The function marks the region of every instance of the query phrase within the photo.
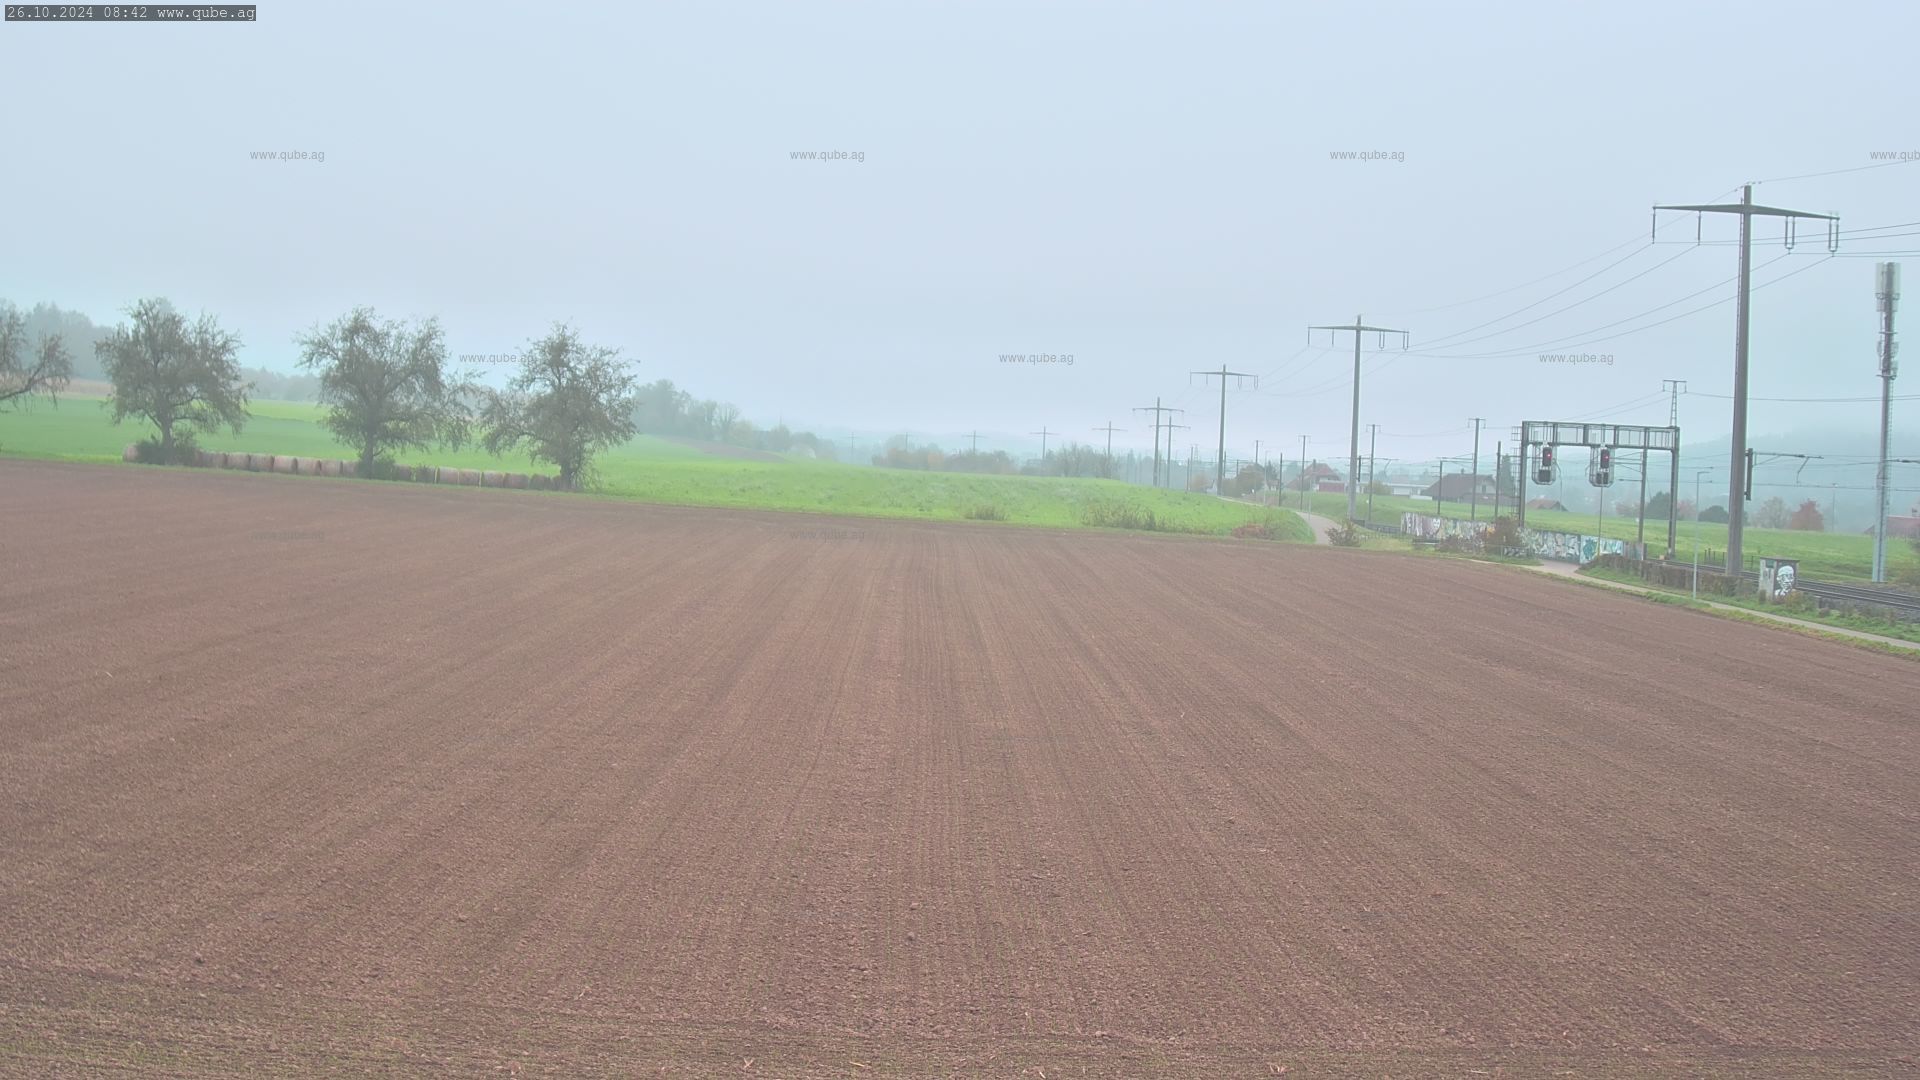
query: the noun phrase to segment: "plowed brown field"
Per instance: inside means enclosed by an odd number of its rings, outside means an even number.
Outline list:
[[[1920,1070],[1920,664],[1487,566],[1309,547],[659,508],[585,498],[238,474],[0,462],[0,1074],[388,1073],[838,1075],[1883,1075]]]

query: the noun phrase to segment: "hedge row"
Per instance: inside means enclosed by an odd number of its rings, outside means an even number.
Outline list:
[[[378,469],[379,478],[404,481],[515,489],[559,490],[563,487],[558,477],[541,474],[529,474],[423,465],[413,466],[383,463]],[[358,461],[250,453],[196,450],[194,464],[199,467],[235,469],[247,471],[337,477],[357,477],[360,472]],[[128,444],[123,451],[123,461],[136,462],[141,461],[140,444]]]

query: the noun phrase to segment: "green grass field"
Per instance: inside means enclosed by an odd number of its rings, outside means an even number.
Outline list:
[[[1297,515],[1228,502],[1209,495],[1167,491],[1104,480],[914,472],[789,458],[771,461],[722,457],[643,435],[597,459],[601,494],[659,503],[936,520],[962,520],[989,508],[1010,524],[1084,528],[1088,507],[1119,502],[1152,512],[1159,530],[1218,535],[1251,521],[1264,521],[1283,539],[1311,542],[1311,531]],[[120,462],[123,446],[154,434],[150,427],[131,422],[115,427],[97,398],[63,397],[57,408],[40,401],[30,410],[0,413],[0,455],[88,462]],[[239,436],[217,431],[199,439],[206,449],[334,458],[354,456],[319,424],[320,409],[312,404],[251,402],[252,417]],[[402,463],[539,472],[525,457],[499,459],[471,447],[463,451],[410,452],[399,455]]]
[[[1744,531],[1744,553],[1749,569],[1757,568],[1759,556],[1769,556],[1800,559],[1800,573],[1814,580],[1868,580],[1871,575],[1873,539],[1866,535],[1749,528]],[[1602,524],[1595,515],[1560,511],[1528,511],[1527,524],[1532,528],[1636,540],[1637,520],[1608,515]],[[1702,561],[1723,560],[1727,539],[1726,525],[1682,520],[1678,525],[1677,558],[1691,560],[1696,528]],[[1433,516],[1435,511],[1432,499],[1377,495],[1373,496],[1373,520],[1397,525],[1404,510]],[[1920,575],[1920,560],[1910,543],[1903,540],[1890,542],[1887,549],[1889,577],[1899,581],[1901,574]],[[1346,514],[1344,494],[1308,493],[1310,512],[1338,519]],[[1656,556],[1664,550],[1666,523],[1664,518],[1646,523],[1646,541]],[[1445,502],[1443,517],[1467,519],[1470,508],[1466,503]],[[1479,518],[1489,519],[1494,515],[1491,503],[1479,506]],[[1300,493],[1288,492],[1288,506],[1299,508]],[[1360,496],[1360,515],[1365,517],[1366,497]],[[1512,514],[1512,506],[1503,504],[1501,513]]]

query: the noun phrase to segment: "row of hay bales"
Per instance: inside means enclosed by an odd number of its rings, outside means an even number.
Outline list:
[[[357,461],[251,453],[198,450],[195,464],[201,467],[336,477],[356,477],[360,473]],[[541,474],[528,474],[422,465],[417,466],[393,465],[391,475],[393,480],[497,488],[544,490],[561,490],[559,478]],[[123,452],[124,462],[139,461],[138,446],[128,443]]]

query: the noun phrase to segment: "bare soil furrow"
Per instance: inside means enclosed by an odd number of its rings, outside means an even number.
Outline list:
[[[1910,661],[1599,593],[1495,566],[1303,546],[651,507],[590,498],[0,460],[0,1074],[233,1076],[451,1072],[532,1075],[1137,1075],[1886,1076],[1920,1071],[1920,667]]]

